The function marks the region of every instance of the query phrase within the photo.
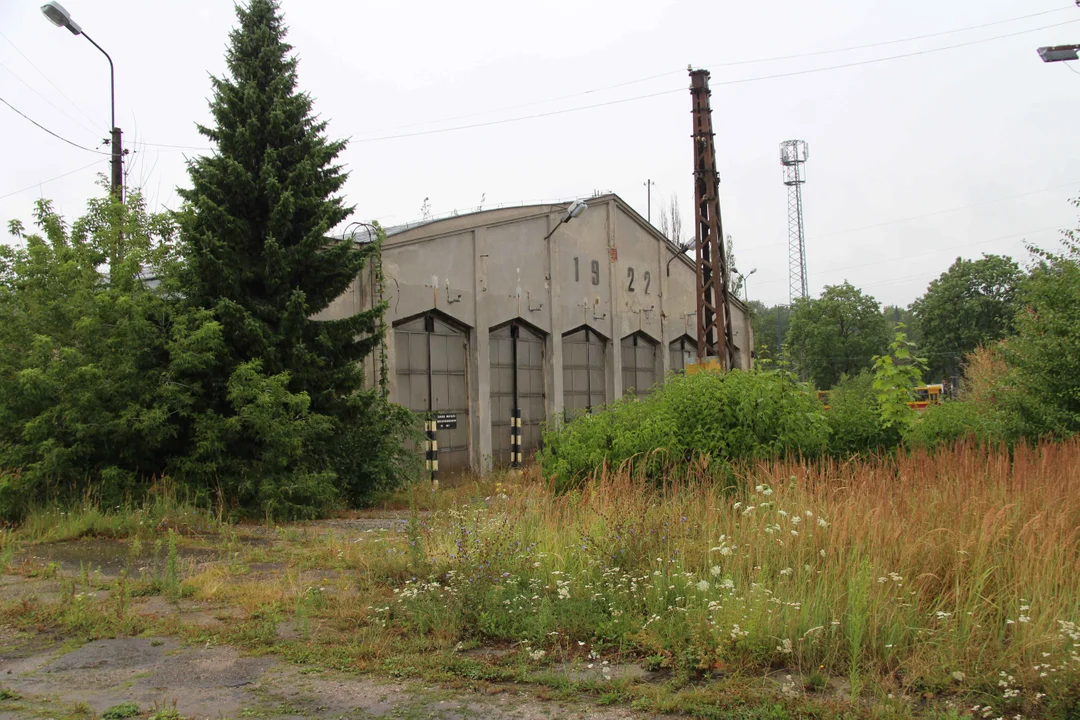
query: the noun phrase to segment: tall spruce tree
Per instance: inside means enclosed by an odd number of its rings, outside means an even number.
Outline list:
[[[212,114],[216,125],[197,129],[216,144],[217,153],[197,158],[189,164],[191,187],[180,192],[186,202],[179,221],[184,253],[180,292],[206,336],[215,336],[215,359],[178,370],[199,396],[186,428],[192,450],[177,466],[181,473],[201,476],[215,487],[230,486],[233,502],[254,503],[267,511],[297,514],[328,499],[327,483],[342,485],[332,472],[333,438],[363,419],[362,361],[378,344],[381,306],[335,322],[310,319],[345,291],[375,249],[326,240],[330,231],[352,213],[339,194],[347,176],[337,160],[346,143],[325,138],[326,123],[313,115],[311,97],[297,89],[297,61],[285,39],[286,30],[277,0],[254,0],[236,9],[240,25],[230,33],[226,77],[213,79]],[[299,417],[304,422],[284,438],[278,429]]]

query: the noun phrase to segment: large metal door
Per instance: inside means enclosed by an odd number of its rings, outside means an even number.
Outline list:
[[[669,354],[670,370],[674,372],[681,373],[685,371],[686,365],[696,358],[697,347],[696,342],[685,335],[672,342],[669,346]]]
[[[515,322],[490,332],[492,435],[493,461],[496,465],[507,465],[513,462],[513,434],[515,409],[519,410],[520,420],[521,451],[526,461],[540,447],[541,425],[545,418],[545,395],[543,366],[544,344],[542,336],[520,323]]]
[[[429,314],[395,327],[395,358],[398,402],[413,411],[421,414],[438,413],[453,413],[457,415],[457,429],[437,430],[439,468],[440,472],[464,469],[469,466],[469,424],[467,364],[467,337],[465,333]]]
[[[563,360],[564,406],[566,410],[589,410],[600,407],[605,403],[606,383],[606,344],[604,339],[587,326],[563,336]]]
[[[645,395],[657,384],[657,343],[639,332],[624,338],[621,343],[623,394]]]

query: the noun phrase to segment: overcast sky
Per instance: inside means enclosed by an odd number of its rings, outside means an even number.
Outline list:
[[[1076,121],[1080,107],[1080,63],[1043,64],[1037,46],[1080,42],[1080,10],[1067,0],[840,0],[751,2],[605,1],[373,3],[338,0],[282,0],[303,88],[311,94],[333,137],[349,137],[347,196],[359,219],[397,223],[419,218],[426,197],[434,215],[510,203],[589,196],[595,190],[616,192],[646,216],[646,179],[654,181],[652,217],[673,193],[678,195],[690,233],[693,196],[688,64],[710,67],[725,232],[733,236],[740,270],[758,269],[749,282],[750,297],[768,303],[787,302],[787,211],[777,145],[790,137],[809,142],[805,204],[809,280],[813,293],[847,278],[885,303],[908,304],[957,257],[1004,252],[1025,260],[1024,242],[1056,246],[1057,229],[1078,225],[1069,198],[1080,195]],[[115,59],[117,76],[117,120],[129,149],[129,184],[142,185],[153,206],[177,208],[176,187],[188,184],[184,161],[207,146],[194,124],[208,121],[209,75],[224,72],[223,52],[236,15],[226,0],[65,0],[72,17]],[[79,145],[98,149],[109,128],[108,62],[89,43],[49,24],[38,10],[42,0],[0,0],[0,97],[49,129]],[[0,220],[29,219],[35,197],[51,197],[69,219],[80,214],[109,161],[49,136],[0,104],[0,133],[7,140],[0,176]]]

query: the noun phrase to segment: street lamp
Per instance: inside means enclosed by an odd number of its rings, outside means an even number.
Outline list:
[[[744,294],[744,299],[748,304],[748,288],[746,279],[757,272],[757,268],[753,268],[750,272],[744,275],[734,268],[732,268],[732,272],[739,276]]]
[[[1040,47],[1037,51],[1042,60],[1047,63],[1054,62],[1071,61],[1080,59],[1080,54],[1077,52],[1080,51],[1080,45],[1062,45],[1058,46]]]
[[[66,28],[74,35],[82,35],[107,58],[110,66],[111,114],[111,148],[112,152],[111,171],[111,187],[114,194],[122,200],[123,190],[121,131],[116,125],[115,112],[115,77],[113,61],[107,52],[90,37],[83,30],[71,17],[67,10],[58,2],[52,0],[41,6],[41,10],[49,21],[58,27]]]
[[[566,209],[564,216],[560,222],[545,236],[544,241],[548,240],[561,225],[567,223],[571,220],[580,216],[588,207],[584,201],[576,200]]]

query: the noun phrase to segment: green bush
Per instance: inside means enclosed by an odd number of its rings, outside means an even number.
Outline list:
[[[701,373],[674,377],[645,398],[625,398],[599,412],[579,416],[560,426],[547,426],[540,461],[545,474],[556,478],[557,487],[564,488],[582,479],[604,463],[615,464],[631,461],[635,469],[657,480],[674,465],[703,455],[733,463],[789,454],[815,456],[826,448],[829,431],[822,407],[811,389],[788,373],[776,371],[757,372]]]
[[[972,438],[980,443],[990,443],[1004,441],[1007,437],[1005,424],[999,413],[989,413],[972,402],[962,399],[953,401],[946,401],[939,405],[928,407],[919,417],[912,430],[911,441],[914,446],[930,448]]]
[[[873,387],[874,377],[866,371],[853,376],[842,376],[839,382],[829,394],[829,408],[825,415],[830,430],[829,451],[833,456],[843,458],[858,454],[892,448],[899,444],[900,434],[896,427],[885,427],[882,420],[877,390]]]

